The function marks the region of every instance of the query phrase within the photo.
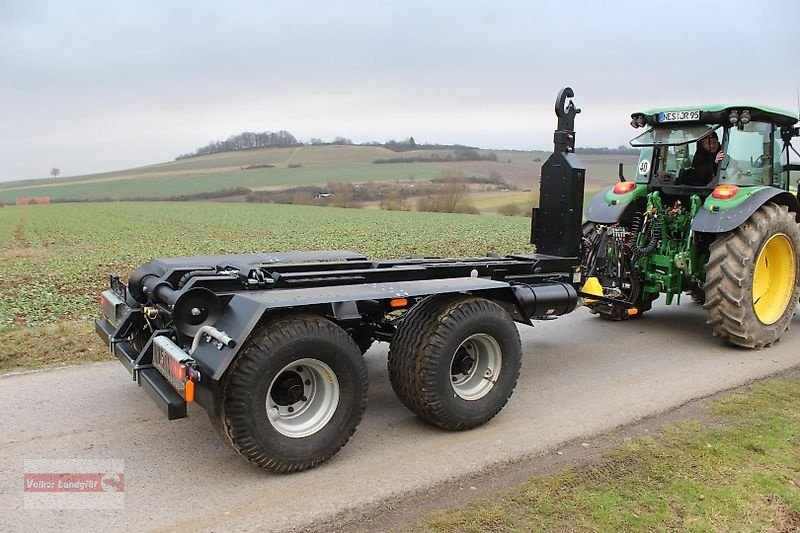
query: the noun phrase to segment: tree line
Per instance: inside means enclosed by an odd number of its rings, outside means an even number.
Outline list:
[[[226,141],[212,141],[207,145],[199,148],[195,151],[190,153],[179,155],[176,160],[224,152],[250,150],[273,147],[290,147],[303,145],[292,134],[284,130],[277,132],[246,132],[236,135],[231,135]]]

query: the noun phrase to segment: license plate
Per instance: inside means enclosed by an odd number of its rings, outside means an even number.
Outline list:
[[[192,358],[185,352],[168,338],[164,336],[157,336],[153,341],[153,364],[158,371],[166,378],[175,390],[184,396],[186,377],[186,366],[188,362],[193,362]]]
[[[686,110],[682,111],[665,112],[659,113],[659,123],[668,122],[691,121],[696,121],[700,120],[700,110]]]

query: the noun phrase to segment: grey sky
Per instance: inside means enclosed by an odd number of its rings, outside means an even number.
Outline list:
[[[0,0],[0,181],[46,177],[53,166],[68,176],[168,161],[203,144],[241,131],[288,130],[301,140],[346,136],[358,142],[414,136],[418,142],[461,143],[490,148],[551,149],[554,99],[559,87],[572,85],[583,113],[577,119],[578,146],[618,146],[634,135],[628,124],[630,111],[667,104],[759,102],[796,111],[800,75],[800,3],[796,0],[629,2],[425,1],[176,1]]]

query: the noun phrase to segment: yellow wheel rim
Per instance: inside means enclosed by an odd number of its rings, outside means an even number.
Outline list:
[[[795,250],[789,238],[783,234],[775,234],[768,239],[759,253],[756,264],[753,279],[753,305],[757,317],[763,324],[768,325],[772,324],[779,320],[784,313],[789,303],[794,290],[796,270],[795,263]]]

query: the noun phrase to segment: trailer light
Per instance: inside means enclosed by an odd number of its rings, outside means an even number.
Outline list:
[[[184,398],[187,403],[190,403],[194,401],[195,383],[190,380],[186,382],[185,387],[184,394]]]
[[[721,199],[723,200],[732,198],[738,194],[739,187],[735,185],[727,185],[720,185],[716,186],[712,193],[712,197],[716,199]]]
[[[613,189],[613,193],[621,195],[621,194],[625,194],[631,192],[635,188],[636,184],[633,182],[618,182]]]
[[[390,307],[395,308],[400,308],[407,307],[408,303],[408,299],[404,298],[396,298],[391,300],[390,301]]]

